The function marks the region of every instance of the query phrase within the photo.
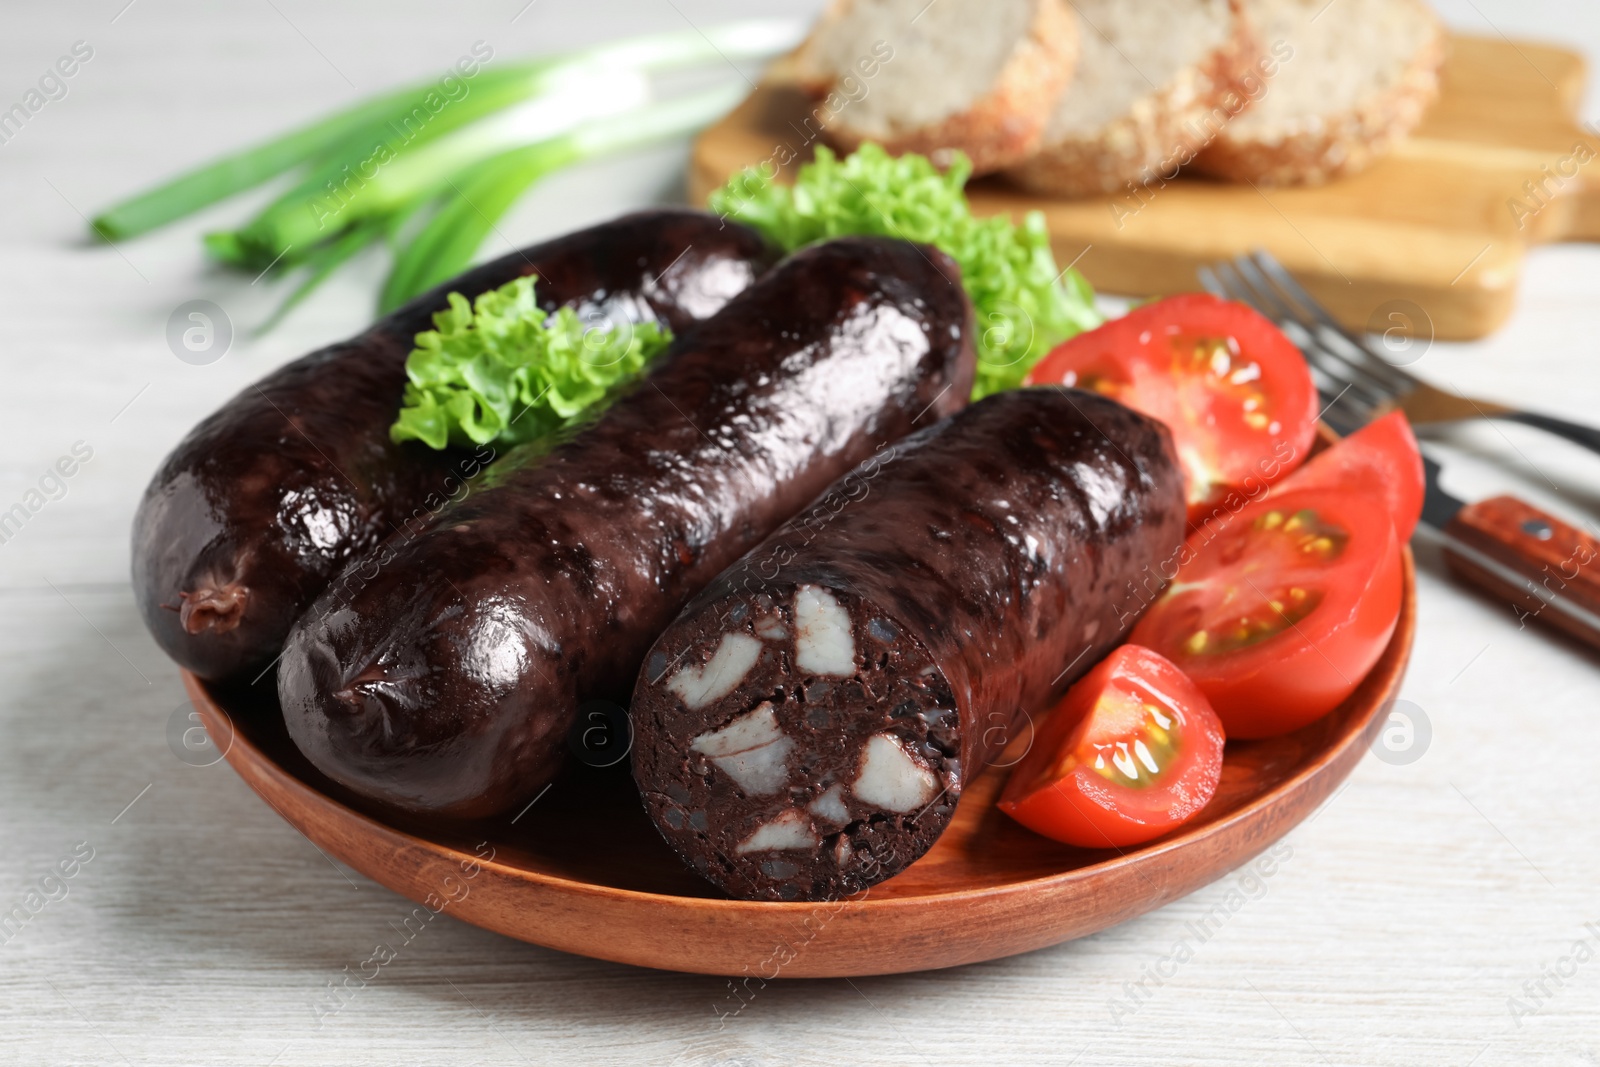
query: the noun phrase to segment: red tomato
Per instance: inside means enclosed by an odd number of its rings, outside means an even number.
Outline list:
[[[1129,639],[1170,657],[1207,695],[1231,738],[1259,738],[1288,732],[1322,716],[1346,699],[1382,654],[1397,623],[1402,595],[1401,549],[1382,498],[1339,490],[1313,489],[1272,495],[1194,533],[1179,554],[1175,581],[1135,627]]]
[[[1397,411],[1376,420],[1321,453],[1272,489],[1273,494],[1315,488],[1336,488],[1386,499],[1399,541],[1408,542],[1422,512],[1425,484],[1424,470],[1419,448],[1405,415]]]
[[[1136,307],[1126,315],[1066,341],[1045,357],[1028,375],[1027,384],[1063,384],[1101,392],[1168,425],[1184,475],[1191,522],[1197,522],[1233,490],[1242,490],[1252,499],[1307,458],[1314,436],[1319,401],[1303,356],[1275,325],[1246,305],[1192,292]]]
[[[1044,837],[1087,848],[1125,847],[1148,841],[1185,822],[1209,802],[1220,780],[1224,742],[1223,729],[1202,692],[1172,663],[1147,648],[1123,644],[1069,690],[1036,733],[1035,742],[1008,781],[998,807]]]

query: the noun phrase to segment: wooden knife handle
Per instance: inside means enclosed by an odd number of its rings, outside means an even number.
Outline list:
[[[1535,621],[1551,625],[1596,648],[1600,648],[1600,540],[1514,497],[1500,496],[1464,506],[1447,526],[1445,533],[1514,572],[1518,581],[1496,572],[1445,545],[1444,556],[1452,571],[1465,580],[1508,601],[1523,626]],[[1590,617],[1577,617],[1548,602],[1550,594],[1557,594]]]

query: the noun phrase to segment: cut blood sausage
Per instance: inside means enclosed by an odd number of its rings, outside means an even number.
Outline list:
[[[966,784],[1079,676],[1120,643],[1172,566],[1183,539],[1185,507],[1179,470],[1166,428],[1108,399],[1072,389],[1028,389],[994,395],[864,463],[707,587],[662,634],[646,660],[632,702],[634,774],[651,816],[666,839],[698,872],[736,898],[808,900],[845,896],[890,877],[927,851],[946,827]]]
[[[715,315],[675,341],[644,381],[558,449],[512,452],[484,475],[481,487],[428,521],[417,536],[391,539],[374,558],[356,565],[360,582],[336,581],[292,630],[279,671],[280,698],[290,734],[309,760],[330,777],[389,806],[461,817],[490,815],[534,797],[560,766],[580,701],[627,699],[645,651],[690,596],[838,477],[877,449],[963,405],[975,372],[969,308],[954,262],[931,248],[877,238],[850,238],[811,247],[785,260]]]
[[[472,298],[518,277],[537,274],[536,299],[547,311],[572,305],[584,320],[617,324],[659,319],[678,332],[714,312],[764,270],[772,257],[756,233],[700,212],[665,210],[635,214],[538,245],[476,268],[410,303],[351,341],[334,345],[293,362],[246,389],[194,429],[164,461],[142,499],[133,528],[133,583],[144,620],[160,645],[176,662],[209,680],[250,680],[272,663],[292,622],[349,560],[379,543],[403,523],[458,497],[465,480],[495,456],[492,448],[435,452],[416,443],[395,444],[388,433],[399,411],[414,334],[430,328],[451,290]]]

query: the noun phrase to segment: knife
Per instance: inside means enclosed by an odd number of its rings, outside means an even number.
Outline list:
[[[1439,541],[1446,564],[1456,576],[1509,603],[1521,628],[1533,622],[1550,626],[1600,650],[1600,540],[1508,494],[1467,505],[1444,490],[1438,481],[1442,466],[1424,453],[1425,495],[1421,526]]]

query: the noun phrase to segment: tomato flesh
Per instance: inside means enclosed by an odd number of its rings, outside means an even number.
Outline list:
[[[1347,698],[1380,657],[1398,621],[1402,592],[1401,550],[1383,497],[1331,488],[1276,492],[1191,536],[1181,551],[1175,581],[1135,627],[1129,639],[1163,653],[1189,675],[1210,700],[1230,738],[1258,738],[1285,733],[1320,718]]]
[[[1168,425],[1183,474],[1191,522],[1197,522],[1231,494],[1242,490],[1252,500],[1306,459],[1315,435],[1318,397],[1302,355],[1275,325],[1247,306],[1194,292],[1153,302],[1061,344],[1032,370],[1026,383],[1074,386],[1103,393]]]
[[[1035,742],[1013,773],[998,804],[1003,811],[1032,830],[1062,842],[1088,848],[1127,847],[1158,837],[1192,818],[1210,800],[1220,779],[1224,744],[1223,729],[1202,692],[1176,666],[1148,648],[1124,644],[1069,690],[1036,733]]]
[[[1272,489],[1275,493],[1316,488],[1332,488],[1368,494],[1386,500],[1399,541],[1408,542],[1421,516],[1425,491],[1424,467],[1417,441],[1404,414],[1396,411],[1373,421],[1320,454]]]

